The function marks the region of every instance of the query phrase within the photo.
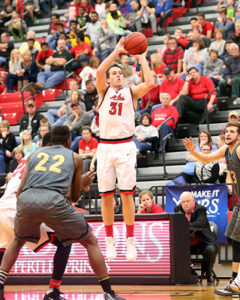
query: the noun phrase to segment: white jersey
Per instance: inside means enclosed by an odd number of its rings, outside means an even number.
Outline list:
[[[134,107],[133,102],[132,92],[130,88],[123,88],[116,91],[112,88],[108,87],[101,103],[99,107],[99,121],[100,135],[100,139],[107,140],[119,140],[129,138],[133,136],[135,132],[135,111]]]
[[[7,186],[3,196],[0,199],[0,248],[7,248],[14,238],[14,223],[16,212],[17,203],[17,199],[16,194],[20,185],[21,181],[25,168],[27,156],[19,162],[18,166],[13,173],[12,177]],[[48,233],[54,231],[48,227],[44,224],[41,224],[40,228],[41,236],[39,242],[36,244],[28,242],[26,244],[30,249],[36,252],[51,241]]]

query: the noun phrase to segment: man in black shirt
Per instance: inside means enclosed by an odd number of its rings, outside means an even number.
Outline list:
[[[46,60],[46,64],[52,65],[51,66],[51,71],[45,72],[40,72],[37,77],[37,83],[32,86],[31,90],[33,94],[36,94],[38,90],[49,89],[53,88],[56,85],[64,81],[64,66],[66,62],[72,59],[72,55],[66,50],[66,41],[62,39],[58,39],[58,51],[54,53],[47,59]],[[71,71],[71,65],[70,63],[67,67],[67,72]]]
[[[10,58],[10,54],[11,52],[14,48],[14,46],[12,42],[10,42],[10,37],[9,33],[5,32],[1,34],[0,51],[0,66],[5,65],[7,70],[8,67],[7,64]]]

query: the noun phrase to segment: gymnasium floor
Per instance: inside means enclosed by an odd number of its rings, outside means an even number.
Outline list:
[[[159,299],[168,300],[168,299],[175,300],[184,300],[182,299],[191,300],[218,300],[231,299],[231,297],[225,297],[216,295],[212,292],[216,286],[207,286],[206,281],[201,285],[161,286],[113,286],[113,289],[121,296],[130,300],[155,300]],[[42,300],[47,287],[47,286],[10,286],[6,286],[6,300]],[[102,300],[104,299],[99,286],[92,285],[86,286],[78,286],[62,286],[62,291],[65,293],[65,297],[69,300]],[[218,287],[222,287],[228,282],[225,280],[221,280],[218,285]]]

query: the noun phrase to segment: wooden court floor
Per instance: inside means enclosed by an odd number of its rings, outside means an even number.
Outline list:
[[[113,289],[121,296],[130,300],[155,300],[159,299],[168,300],[184,300],[182,299],[191,300],[218,300],[231,299],[231,297],[225,297],[214,294],[213,292],[217,285],[208,286],[204,280],[202,285],[192,285],[158,286],[154,285],[150,286],[113,286]],[[6,300],[42,300],[47,287],[48,286],[20,286],[6,285],[6,295],[5,293]],[[99,286],[91,285],[86,286],[80,285],[69,286],[63,285],[61,289],[65,294],[65,298],[69,300],[103,300],[101,289]],[[228,281],[224,280],[220,280],[217,287],[218,288],[225,286]]]

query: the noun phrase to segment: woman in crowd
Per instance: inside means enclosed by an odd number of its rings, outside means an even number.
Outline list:
[[[208,58],[208,54],[207,47],[206,49],[203,41],[201,38],[197,38],[193,40],[193,46],[189,48],[189,49],[185,51],[183,61],[183,73],[185,73],[186,74],[188,69],[192,67],[196,67],[199,71],[202,76],[203,70],[203,65],[207,58]]]
[[[3,92],[3,94],[7,93],[13,93],[14,91],[14,87],[17,83],[18,85],[18,91],[20,91],[22,87],[22,83],[23,82],[19,81],[19,76],[21,69],[21,57],[19,49],[13,49],[11,52],[10,56],[9,67],[9,73],[6,75],[5,88]]]
[[[187,183],[191,183],[194,182],[193,179],[193,177],[197,160],[197,159],[188,152],[187,151],[186,158],[186,165],[185,165],[182,173],[181,174]],[[212,144],[212,139],[211,135],[208,131],[204,130],[202,130],[199,132],[198,139],[198,144],[196,147],[196,151],[200,151],[202,146],[206,144],[208,144],[212,146],[211,152],[213,152],[217,150],[217,148],[216,146]]]
[[[210,163],[205,163],[201,161],[197,161],[196,163],[194,175],[194,182],[197,183],[203,184],[208,183],[212,183],[212,184],[217,182],[219,173],[219,165],[217,161],[209,162]],[[212,145],[208,144],[204,144],[201,148],[201,152],[208,154],[210,153],[212,149]]]
[[[150,114],[146,112],[141,116],[141,125],[138,125],[135,130],[135,136],[133,139],[133,140],[136,145],[138,151],[140,152],[153,149],[152,148],[152,144],[149,142],[147,142],[147,139],[158,137],[158,132],[157,128],[151,125],[152,119]]]
[[[152,213],[163,213],[165,212],[162,207],[154,203],[153,197],[153,193],[151,191],[147,190],[143,190],[139,195],[139,201],[140,205],[139,205],[137,213],[139,214]]]
[[[37,74],[39,73],[39,69],[36,63],[32,58],[31,52],[28,50],[26,50],[22,55],[21,69],[19,75],[18,73],[20,84],[20,88],[24,87],[26,85],[30,82],[36,82],[37,78]]]
[[[224,40],[224,36],[225,34],[223,30],[224,29],[215,29],[214,34],[215,41],[211,42],[209,50],[209,52],[213,49],[218,51],[218,56],[221,57],[224,55],[225,49],[225,45],[226,41]]]
[[[166,64],[164,63],[159,55],[160,54],[155,53],[150,56],[151,60],[151,69],[157,74],[159,78],[162,78],[164,73],[163,71],[166,66]]]
[[[31,134],[29,130],[25,130],[22,132],[21,141],[21,145],[19,146],[23,151],[25,155],[25,156],[35,151],[36,149],[36,145],[32,140]]]
[[[0,123],[0,173],[6,173],[4,172],[8,170],[8,164],[12,157],[12,153],[13,149],[17,146],[16,140],[14,134],[10,132],[9,128],[10,128],[9,122],[5,120]]]
[[[18,147],[15,147],[12,153],[12,158],[14,158],[10,161],[9,166],[9,171],[10,173],[8,175],[11,173],[15,172],[14,171],[17,167],[19,163],[24,156],[24,153],[22,149]]]

